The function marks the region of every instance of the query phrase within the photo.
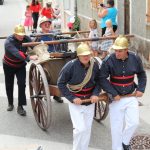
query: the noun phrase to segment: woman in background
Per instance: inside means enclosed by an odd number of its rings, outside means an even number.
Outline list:
[[[101,18],[101,22],[100,26],[102,30],[102,37],[105,33],[106,27],[106,20],[110,19],[112,22],[113,27],[113,31],[116,32],[117,28],[116,16],[117,16],[118,11],[114,6],[114,0],[107,0],[107,6],[101,5],[101,7],[105,8],[100,12],[98,14],[99,18]]]
[[[35,30],[37,30],[37,26],[39,15],[39,13],[41,9],[41,5],[38,0],[32,0],[30,7],[30,8],[32,12],[32,17],[34,22],[33,25],[33,33],[38,31]]]

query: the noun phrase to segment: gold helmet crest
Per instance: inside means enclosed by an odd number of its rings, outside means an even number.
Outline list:
[[[14,29],[14,32],[15,34],[23,36],[26,35],[24,26],[20,24],[18,25],[16,25]]]
[[[77,56],[86,55],[90,55],[91,53],[90,47],[85,43],[81,43],[77,48]]]
[[[118,37],[117,37],[112,47],[112,48],[117,50],[118,48],[120,50],[127,49],[129,45],[128,40],[125,36],[121,35]]]

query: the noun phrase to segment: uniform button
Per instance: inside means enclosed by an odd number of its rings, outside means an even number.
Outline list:
[[[125,73],[125,71],[122,72]]]

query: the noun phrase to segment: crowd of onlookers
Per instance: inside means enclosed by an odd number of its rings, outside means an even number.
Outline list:
[[[101,36],[104,37],[114,36],[116,35],[116,31],[118,26],[117,25],[116,17],[118,12],[116,8],[114,6],[114,0],[107,0],[107,5],[105,6],[104,4],[100,4],[99,13],[98,11],[98,16],[100,19]],[[91,50],[92,48],[93,54],[94,56],[98,56],[100,52],[102,54],[101,57],[102,59],[106,57],[108,53],[110,53],[111,46],[113,45],[113,40],[105,40],[100,43],[97,41],[90,42]],[[89,25],[90,31],[89,38],[96,38],[100,37],[100,35],[98,31],[97,24],[96,20],[95,19],[91,19],[93,20],[90,20]]]
[[[37,32],[38,20],[41,20],[38,18],[42,18],[44,17],[48,19],[52,22],[51,28],[53,29],[57,23],[61,25],[61,16],[60,9],[58,4],[53,6],[52,2],[48,2],[45,4],[47,5],[42,7],[41,2],[40,4],[39,0],[32,0],[32,2],[28,5],[26,6],[25,17],[24,26],[28,28],[28,30],[31,30],[33,34]],[[100,6],[98,14],[98,16],[100,19],[101,36],[104,37],[114,36],[116,34],[117,26],[116,17],[118,12],[116,8],[114,6],[114,0],[107,0],[107,5],[102,4],[98,5]],[[99,41],[88,42],[93,52],[94,57],[95,56],[98,56],[100,51],[102,55],[102,58],[105,58],[109,52],[111,47],[113,43],[113,40],[106,40],[99,44]],[[89,27],[90,31],[89,38],[95,38],[100,37],[100,35],[98,31],[97,23],[95,19],[91,19],[89,23]]]
[[[59,5],[54,5],[56,6],[52,7],[52,2],[50,2],[46,3],[46,6],[42,7],[41,3],[37,0],[32,0],[31,4],[27,5],[26,8],[25,15],[24,26],[28,28],[29,31],[30,29],[33,33],[38,31],[37,30],[37,29],[39,17],[45,17],[51,20],[51,21],[57,19],[57,20],[61,18],[60,10]]]

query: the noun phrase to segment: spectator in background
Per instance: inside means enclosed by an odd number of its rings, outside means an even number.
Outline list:
[[[54,8],[54,14],[53,27],[55,29],[61,29],[61,25],[62,23],[61,18],[61,14],[60,9],[58,4],[56,4]]]
[[[102,55],[101,59],[103,59],[109,54],[109,50],[113,44],[113,40],[111,39],[107,40],[105,40],[101,43],[101,47]],[[115,34],[113,30],[112,23],[113,22],[109,19],[107,20],[106,21],[106,26],[105,35],[104,33],[103,37],[115,36]]]
[[[97,23],[95,19],[91,19],[93,20],[90,20],[89,25],[90,29],[89,38],[97,38],[100,36],[98,34]],[[99,41],[91,41],[93,42],[89,42],[90,47],[92,51],[94,57],[97,57],[98,55],[99,45]]]
[[[54,18],[58,18],[56,19],[61,18],[61,15],[59,5],[57,5],[59,4],[55,5],[54,10]]]
[[[28,28],[28,32],[30,27],[32,31],[33,20],[32,19],[32,12],[29,5],[27,5],[26,8],[25,15],[25,19],[24,26],[27,26]]]
[[[113,29],[114,33],[117,29],[117,25],[116,18],[118,12],[116,8],[114,6],[114,0],[107,0],[107,6],[101,5],[101,7],[106,7],[100,12],[98,12],[98,16],[101,18],[101,22],[100,26],[102,30],[102,37],[105,33],[106,27],[106,20],[111,19],[113,27]]]
[[[33,25],[33,33],[38,31],[35,30],[37,30],[37,26],[39,15],[39,13],[41,9],[41,5],[38,0],[32,0],[30,7],[30,8],[32,12],[32,17],[34,22]]]
[[[44,18],[44,16],[49,19],[53,19],[54,15],[54,11],[52,7],[52,2],[48,2],[47,4],[46,2],[46,7],[43,8],[41,12],[41,16],[43,16]]]

